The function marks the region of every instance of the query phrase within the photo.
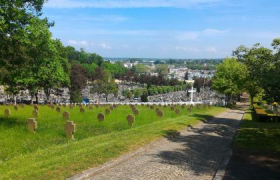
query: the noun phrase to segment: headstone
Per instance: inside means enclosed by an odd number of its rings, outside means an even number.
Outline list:
[[[33,117],[38,117],[39,113],[38,110],[34,109],[32,112]]]
[[[74,138],[74,134],[76,130],[76,126],[73,121],[71,121],[67,120],[65,126],[64,125],[64,130],[66,134],[67,138],[72,139]]]
[[[108,109],[106,109],[105,112],[106,115],[109,115],[110,114],[110,110]]]
[[[150,109],[153,110],[154,108],[153,104],[152,106],[151,104]]]
[[[188,108],[188,112],[192,112],[192,110],[191,106],[189,107]]]
[[[59,112],[60,112],[60,107],[56,107],[56,111]]]
[[[100,113],[97,115],[97,117],[100,123],[101,122],[105,120],[105,118],[104,114]]]
[[[38,110],[39,109],[37,105],[35,105],[32,107],[36,110]]]
[[[174,111],[175,107],[174,109],[174,106],[171,106],[170,109],[172,111]]]
[[[128,125],[132,126],[134,123],[135,119],[133,115],[127,115],[126,119],[128,123]]]
[[[10,109],[5,109],[4,114],[5,112],[5,116],[9,117],[11,114],[11,113]]]
[[[114,109],[113,106],[111,106],[108,108],[112,111]]]
[[[163,113],[161,110],[159,110],[155,113],[157,113],[157,116],[161,118],[161,116],[162,118],[164,114]]]
[[[18,106],[16,104],[14,107],[15,112],[16,111],[18,111]]]
[[[37,121],[33,118],[29,118],[27,121],[27,128],[30,133],[35,133],[35,132],[37,128]]]
[[[178,109],[176,109],[175,112],[178,116],[180,114],[180,110]]]
[[[65,120],[69,120],[70,116],[70,113],[66,111],[63,113],[63,117]]]
[[[136,109],[133,109],[134,116],[135,114],[136,116],[140,114],[138,113],[140,113],[138,109],[134,108]]]
[[[86,112],[85,111],[85,110],[82,106],[80,109],[81,114],[82,113]]]

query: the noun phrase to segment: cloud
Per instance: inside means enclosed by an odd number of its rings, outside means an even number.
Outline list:
[[[195,40],[199,38],[199,37],[212,36],[217,36],[227,34],[225,33],[229,32],[229,30],[225,30],[211,29],[206,29],[202,31],[197,31],[181,32],[177,33],[176,38],[176,39],[180,41]]]
[[[200,50],[196,48],[192,48],[180,46],[176,46],[175,49],[176,50],[180,50],[192,52],[199,52]]]
[[[70,40],[66,43],[69,45],[74,46],[79,46],[84,47],[89,46],[89,42],[85,41],[78,41],[74,40]]]
[[[202,33],[205,35],[213,35],[220,34],[224,34],[228,32],[228,30],[224,30],[212,29],[205,29]]]
[[[207,47],[205,51],[211,53],[216,53],[217,51],[218,50],[214,47],[208,47],[208,49]]]
[[[84,0],[50,0],[46,3],[45,7],[52,8],[185,8],[194,6],[209,5],[216,4],[223,1],[224,0],[90,0],[92,1]]]
[[[80,41],[74,40],[69,40],[68,42],[67,40],[67,45],[73,46],[77,48],[84,48],[89,49],[94,47],[95,48],[107,49],[108,50],[112,49],[112,47],[106,43],[102,42],[103,43],[99,43],[89,42],[84,40]]]
[[[98,46],[104,49],[111,49],[111,46],[106,44],[107,43],[102,43]]]
[[[185,32],[181,33],[175,38],[181,41],[192,40],[196,40],[198,38],[199,34],[199,32]]]

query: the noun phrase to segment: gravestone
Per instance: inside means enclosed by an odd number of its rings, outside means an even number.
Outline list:
[[[110,114],[110,110],[108,109],[106,109],[105,112],[106,115],[109,115]]]
[[[154,108],[153,104],[152,106],[151,104],[150,109],[153,110]]]
[[[4,114],[5,112],[5,116],[9,117],[11,114],[11,113],[10,109],[5,109]]]
[[[127,115],[126,119],[128,123],[128,125],[132,126],[134,123],[135,119],[133,115]]]
[[[27,128],[30,133],[35,133],[35,132],[37,128],[37,121],[33,118],[29,118],[27,121]]]
[[[175,112],[178,116],[180,114],[180,110],[178,109],[176,109]]]
[[[192,110],[191,106],[189,107],[188,108],[188,112],[192,112]]]
[[[33,117],[38,117],[39,113],[38,110],[34,109],[32,113]]]
[[[14,107],[15,112],[16,111],[18,111],[18,106],[16,104]]]
[[[70,113],[66,111],[63,113],[63,117],[65,120],[69,120],[70,116]]]
[[[111,106],[108,108],[112,111],[114,109],[113,106]]]
[[[82,113],[86,112],[85,111],[85,110],[82,106],[80,109],[81,114]]]
[[[32,107],[36,110],[38,110],[39,109],[37,105],[35,105]]]
[[[135,114],[136,116],[140,114],[139,110],[135,108],[136,109],[133,109],[134,116]]]
[[[170,109],[172,111],[174,111],[175,107],[174,109],[174,106],[171,106]]]
[[[97,116],[97,117],[100,123],[101,122],[105,120],[105,116],[101,113],[100,112]]]
[[[65,126],[64,125],[64,130],[66,134],[67,138],[72,139],[74,138],[74,134],[76,130],[76,126],[73,121],[71,121],[67,120]]]
[[[159,110],[155,113],[157,113],[157,116],[161,118],[162,116],[163,118],[163,112],[160,110]]]
[[[56,111],[59,112],[60,112],[61,108],[60,110],[60,107],[56,107]]]

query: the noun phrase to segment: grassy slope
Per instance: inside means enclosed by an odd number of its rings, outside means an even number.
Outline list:
[[[273,122],[269,123],[261,122],[256,121],[254,114],[251,110],[248,110],[245,115],[240,127],[238,134],[235,140],[234,147],[237,148],[254,150],[269,151],[276,152],[280,152],[280,123]]]
[[[215,108],[194,112],[190,115],[176,116],[167,110],[165,116],[169,116],[170,118],[158,121],[154,115],[149,113],[150,110],[144,108],[140,110],[143,117],[139,117],[139,121],[142,121],[141,125],[136,123],[134,128],[130,128],[123,124],[123,127],[113,123],[104,124],[95,130],[105,130],[96,135],[96,131],[89,132],[88,124],[82,125],[90,119],[84,121],[74,113],[73,119],[77,119],[76,123],[80,124],[80,128],[77,132],[76,140],[67,141],[62,135],[62,131],[58,125],[63,123],[59,121],[53,124],[46,120],[48,125],[38,130],[37,134],[29,138],[30,134],[26,134],[28,141],[24,141],[27,147],[21,148],[22,144],[18,147],[16,143],[21,143],[20,133],[16,132],[24,127],[17,125],[23,123],[19,119],[15,124],[7,123],[1,130],[0,136],[10,133],[12,139],[8,139],[9,134],[0,141],[0,145],[3,144],[7,146],[7,142],[15,146],[16,151],[7,153],[12,154],[10,159],[0,163],[0,179],[64,179],[88,168],[99,165],[113,158],[115,158],[129,151],[134,150],[147,143],[159,138],[164,134],[164,130],[178,130],[183,128],[187,125],[197,123],[202,120],[192,115],[198,113],[206,117],[217,114],[225,110],[222,108]],[[111,113],[111,120],[116,120],[118,116]],[[125,116],[128,110],[124,107],[122,116]],[[32,149],[33,140],[36,145],[36,149]],[[80,117],[87,119],[86,113]],[[146,120],[155,118],[151,123]],[[13,148],[9,147],[5,150],[13,150]],[[54,136],[57,138],[50,140]],[[0,152],[6,152],[4,149]],[[55,112],[51,112],[56,116]],[[106,121],[110,121],[109,117]],[[123,123],[122,119],[119,123]],[[57,129],[52,131],[49,129]],[[41,136],[37,136],[40,132]],[[51,113],[46,110],[46,113]],[[91,123],[95,123],[93,120]],[[61,137],[56,136],[61,135]],[[3,139],[7,141],[2,141]]]

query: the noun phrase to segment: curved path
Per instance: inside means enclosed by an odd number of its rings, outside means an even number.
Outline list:
[[[177,137],[173,139],[163,138],[144,147],[137,151],[128,154],[97,168],[93,168],[71,178],[69,179],[87,179],[104,180],[108,179],[117,180],[147,180],[151,179],[174,180],[189,179],[193,180],[212,179],[218,169],[220,164],[231,149],[231,142],[242,118],[244,111],[240,110],[227,110],[227,111],[206,122],[193,127],[187,128],[181,131]]]

